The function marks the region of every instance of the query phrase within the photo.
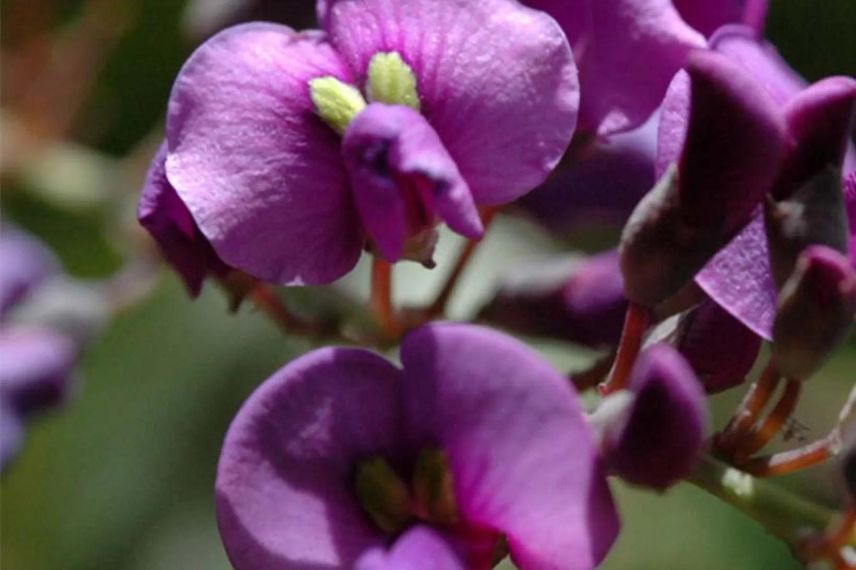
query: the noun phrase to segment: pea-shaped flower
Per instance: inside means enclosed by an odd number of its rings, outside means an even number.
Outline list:
[[[289,285],[329,283],[351,270],[366,247],[392,263],[407,257],[430,265],[436,225],[441,221],[461,235],[476,239],[484,232],[477,207],[511,202],[541,183],[562,155],[574,131],[579,98],[575,62],[564,34],[551,17],[510,0],[459,2],[450,0],[343,0],[318,3],[322,31],[297,32],[282,25],[255,23],[227,29],[200,46],[180,71],[170,98],[167,126],[166,178],[221,261],[262,280]]]
[[[241,408],[229,429],[220,458],[216,488],[219,527],[229,556],[236,570],[265,570],[295,568],[398,568],[492,569],[495,555],[507,551],[520,569],[586,569],[600,563],[618,531],[618,522],[594,440],[578,398],[566,379],[519,342],[487,329],[465,325],[435,324],[414,331],[402,342],[401,369],[374,353],[359,349],[329,348],[314,351],[287,365],[259,387]]]

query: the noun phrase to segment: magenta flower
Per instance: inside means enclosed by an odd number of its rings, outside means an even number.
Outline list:
[[[579,97],[573,56],[562,32],[550,17],[507,0],[462,3],[449,0],[405,0],[392,4],[378,0],[318,2],[323,31],[296,32],[284,26],[256,23],[230,28],[204,43],[182,68],[171,94],[167,124],[166,177],[219,258],[225,263],[266,281],[292,285],[329,283],[351,270],[366,245],[391,262],[407,257],[428,264],[439,220],[466,237],[479,237],[483,230],[476,206],[511,202],[542,182],[563,153],[574,131]]]
[[[789,143],[776,180],[766,190],[778,197],[787,196],[828,164],[843,164],[845,174],[856,168],[856,155],[850,146],[845,156],[844,149],[856,98],[856,82],[846,77],[832,77],[809,86],[786,65],[771,46],[758,39],[754,31],[742,26],[725,26],[710,39],[710,49],[726,56],[751,74],[758,88],[766,92],[778,107],[787,126]],[[770,339],[778,293],[771,272],[762,215],[758,213],[752,222],[695,277],[707,294],[757,334]],[[657,163],[658,176],[682,153],[689,115],[689,87],[687,75],[682,72],[675,77],[664,100]],[[845,192],[852,230],[856,221],[856,193]]]
[[[363,349],[330,348],[314,351],[289,364],[260,386],[239,411],[228,432],[221,454],[216,487],[219,527],[231,561],[238,570],[285,568],[491,568],[496,548],[505,542],[512,558],[521,569],[591,568],[602,560],[618,531],[617,517],[583,410],[568,381],[517,341],[486,329],[464,325],[436,324],[418,329],[405,338],[401,350],[402,369]]]
[[[524,3],[549,12],[561,24],[571,42],[579,68],[582,93],[580,115],[581,129],[593,132],[602,137],[639,126],[657,109],[673,76],[685,63],[690,52],[705,46],[705,38],[684,21],[670,0],[528,0]]]

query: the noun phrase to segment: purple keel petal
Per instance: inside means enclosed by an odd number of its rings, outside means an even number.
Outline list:
[[[506,534],[513,559],[522,570],[591,568],[602,560],[618,531],[617,516],[603,474],[591,432],[578,399],[566,380],[532,351],[511,338],[480,327],[438,323],[417,330],[404,339],[401,355],[405,370],[404,392],[406,413],[412,437],[439,445],[447,454],[452,468],[459,511],[465,520]]]
[[[635,366],[631,379],[630,388],[635,397],[625,421],[619,430],[607,432],[605,443],[608,449],[608,461],[622,478],[632,483],[663,490],[690,473],[701,451],[708,419],[705,395],[697,378],[687,363],[676,350],[665,344],[657,344],[644,352]]]
[[[846,174],[843,187],[848,215],[850,234],[850,245],[849,245],[851,264],[856,268],[856,169]]]
[[[580,80],[583,90],[581,120],[587,128],[595,130],[602,136],[633,128],[643,123],[659,105],[674,74],[685,64],[687,56],[692,49],[705,47],[704,38],[683,21],[670,0],[598,0],[593,3],[593,23],[590,39],[580,62]]]
[[[455,231],[471,238],[480,237],[484,229],[468,186],[432,128],[419,113],[407,107],[371,104],[350,123],[343,140],[343,152],[353,189],[358,212],[367,233],[387,261],[396,262],[402,257],[407,239],[434,227],[436,214]]]
[[[384,537],[361,511],[351,486],[352,469],[357,459],[376,454],[395,458],[402,427],[399,370],[379,356],[362,350],[329,348],[315,351],[287,365],[259,387],[241,408],[230,427],[221,453],[216,484],[218,525],[229,556],[236,570],[256,570],[260,568],[347,569],[369,548],[383,544]]]
[[[192,296],[199,296],[204,278],[210,274],[226,274],[230,268],[220,260],[205,237],[200,232],[189,211],[167,179],[165,165],[167,153],[165,143],[159,149],[149,169],[138,207],[137,217],[140,223],[156,241],[167,261],[180,275]]]
[[[0,314],[4,313],[27,296],[31,290],[50,276],[59,272],[59,263],[47,247],[35,238],[15,228],[4,222],[0,236]]]
[[[329,0],[322,11],[331,42],[342,53],[359,79],[364,80],[369,61],[377,52],[398,52],[414,71],[423,112],[452,156],[479,204],[500,204],[512,201],[541,183],[560,159],[574,132],[579,96],[575,64],[565,36],[555,22],[544,13],[528,9],[511,0],[482,0],[478,2],[452,2],[445,0],[405,0],[390,2],[383,0]]]
[[[388,551],[383,548],[372,549],[358,561],[355,570],[425,570],[429,569],[448,570],[465,570],[466,567],[450,543],[432,529],[424,526],[418,526],[408,531],[398,539]]]
[[[289,285],[328,283],[347,273],[357,261],[364,244],[340,156],[337,135],[314,114],[307,81],[320,76],[332,76],[349,83],[350,71],[318,33],[298,33],[281,25],[254,23],[231,28],[210,39],[193,54],[179,74],[171,95],[167,129],[169,154],[166,167],[169,180],[222,260],[260,279]]]

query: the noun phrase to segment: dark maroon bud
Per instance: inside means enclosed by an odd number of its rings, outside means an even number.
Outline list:
[[[674,344],[693,368],[707,393],[717,393],[741,384],[755,363],[762,344],[761,338],[713,301],[708,299],[683,315],[679,323]]]
[[[526,264],[509,273],[496,296],[480,312],[479,319],[524,334],[556,338],[595,347],[617,345],[620,336],[627,304],[623,291],[623,282],[618,265],[618,255],[614,250],[585,259],[580,257]]]
[[[825,246],[811,246],[800,255],[794,272],[785,284],[780,296],[779,305],[773,329],[773,340],[772,353],[779,370],[785,377],[803,380],[811,376],[824,362],[829,354],[844,340],[856,313],[856,274],[847,257],[835,250]]]
[[[628,300],[651,307],[675,294],[686,285],[717,251],[727,244],[749,221],[753,212],[774,182],[785,147],[786,133],[782,114],[764,90],[740,67],[723,56],[712,52],[699,52],[691,57],[687,70],[692,82],[690,114],[686,140],[676,172],[673,166],[639,204],[625,227],[621,242],[621,264]]]
[[[772,272],[778,287],[782,287],[787,279],[793,272],[799,254],[811,245],[826,245],[844,254],[848,253],[849,232],[840,172],[836,166],[828,165],[786,200],[777,202],[769,197],[765,204],[765,227],[768,239]]]
[[[689,473],[694,466],[702,449],[708,420],[705,396],[699,382],[689,365],[677,351],[665,344],[656,344],[642,353],[632,373],[629,393],[633,400],[613,414],[603,429],[602,443],[607,463],[623,479],[634,484],[664,490]],[[622,399],[627,397],[627,392],[621,391],[610,397]]]

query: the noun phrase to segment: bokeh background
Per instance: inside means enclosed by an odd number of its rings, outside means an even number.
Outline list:
[[[106,307],[101,331],[84,356],[69,405],[31,424],[26,449],[0,482],[0,566],[7,570],[80,570],[229,569],[214,522],[212,487],[220,443],[231,417],[252,389],[285,361],[312,347],[306,340],[285,337],[250,306],[230,314],[225,293],[211,285],[192,303],[175,276],[155,265],[156,253],[133,219],[137,195],[147,163],[162,136],[164,110],[172,80],[192,48],[228,20],[270,18],[299,28],[312,25],[311,0],[276,0],[258,3],[218,0],[2,0],[2,217],[37,235],[54,248],[68,273],[88,283],[118,282],[122,301]],[[614,484],[625,528],[604,569],[783,570],[799,567],[786,548],[751,520],[693,487],[681,485],[661,496]],[[773,0],[767,34],[787,60],[810,81],[831,74],[856,74],[856,0]],[[581,228],[573,244],[558,242],[526,220],[502,219],[471,267],[452,306],[453,317],[468,317],[493,290],[496,275],[513,263],[544,252],[605,247],[615,236],[615,229]],[[856,334],[811,384],[796,414],[803,438],[820,437],[830,428],[856,376]],[[781,479],[781,484],[830,506],[841,502],[834,464]],[[396,276],[401,299],[414,302],[429,297],[438,275],[407,267]],[[566,369],[580,368],[597,355],[577,346],[533,341],[553,362]],[[740,390],[713,399],[715,422],[720,427],[741,395]],[[286,292],[290,304],[328,303],[329,290]],[[364,267],[338,288],[356,299],[367,293]],[[441,271],[459,243],[444,234],[438,259]]]

